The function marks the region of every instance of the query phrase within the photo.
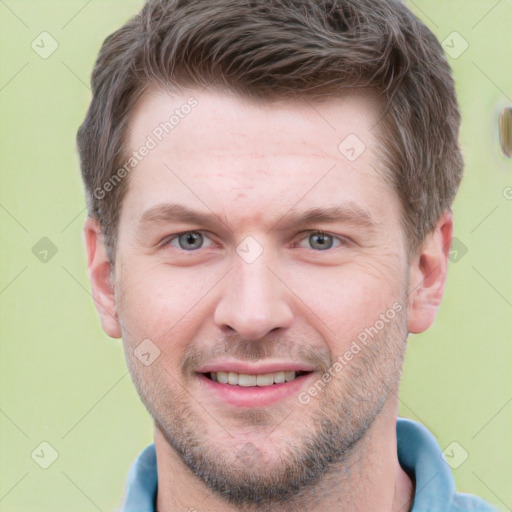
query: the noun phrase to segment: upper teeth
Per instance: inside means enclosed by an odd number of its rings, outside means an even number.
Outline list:
[[[296,375],[296,371],[281,371],[273,373],[257,375],[253,375],[231,372],[224,372],[220,371],[210,373],[212,380],[217,381],[224,384],[237,385],[245,387],[258,386],[262,387],[291,381],[295,379]]]

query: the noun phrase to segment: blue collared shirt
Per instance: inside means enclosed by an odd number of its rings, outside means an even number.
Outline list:
[[[497,512],[494,508],[476,496],[456,492],[453,478],[450,468],[443,458],[441,449],[431,433],[423,426],[409,419],[397,418],[397,446],[398,458],[401,466],[416,482],[415,496],[411,512]],[[126,484],[124,503],[119,512],[154,512],[158,485],[156,452],[154,442],[142,451],[131,467]]]

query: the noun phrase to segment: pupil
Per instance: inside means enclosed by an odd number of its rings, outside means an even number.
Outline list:
[[[186,233],[180,236],[180,245],[182,249],[190,249],[190,248],[194,249],[198,248],[201,244],[202,238],[200,234],[196,233]]]
[[[332,240],[329,235],[321,234],[316,233],[318,234],[312,234],[311,237],[311,242],[312,246],[318,248],[322,250],[330,248],[332,245]]]

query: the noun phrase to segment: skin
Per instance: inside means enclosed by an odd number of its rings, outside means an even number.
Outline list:
[[[100,227],[95,219],[88,219],[85,228],[89,272],[94,298],[105,333],[114,338],[122,337],[126,360],[139,394],[154,419],[159,482],[157,509],[210,511],[267,510],[298,510],[405,511],[413,504],[414,483],[398,464],[396,446],[399,380],[408,333],[420,333],[432,325],[443,294],[453,220],[447,211],[419,249],[410,256],[400,221],[401,205],[379,160],[378,129],[380,103],[362,92],[320,102],[298,100],[259,104],[226,93],[194,90],[173,93],[151,90],[137,105],[130,121],[130,149],[139,148],[156,126],[193,96],[199,104],[129,174],[129,188],[122,204],[114,266],[108,259]],[[290,395],[266,406],[236,406],[217,396],[195,371],[214,360],[254,364],[298,362],[308,364],[313,370]],[[306,405],[298,400],[299,392],[307,391],[356,342],[361,350]],[[148,210],[173,202],[212,216],[209,224],[148,215]],[[294,217],[309,209],[342,205],[346,215],[334,221],[316,221],[306,224]],[[367,149],[352,163],[337,148],[349,134],[356,134]],[[147,338],[160,350],[160,356],[150,365],[141,364],[133,351]],[[398,304],[403,308],[365,343],[357,342],[358,336]],[[235,251],[247,237],[254,237],[263,252],[249,264]],[[197,249],[183,248],[175,235],[191,230],[205,236]],[[310,234],[319,231],[328,233],[323,246]],[[373,224],[361,220],[366,214]]]

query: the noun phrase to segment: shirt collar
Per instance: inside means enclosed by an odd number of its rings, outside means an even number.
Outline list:
[[[441,449],[432,434],[422,425],[409,419],[399,418],[397,422],[397,447],[399,463],[406,473],[415,479],[416,483],[415,495],[412,512],[422,512],[434,510],[442,510],[438,507],[451,503],[456,492],[455,485],[451,471],[448,465],[444,460]]]

